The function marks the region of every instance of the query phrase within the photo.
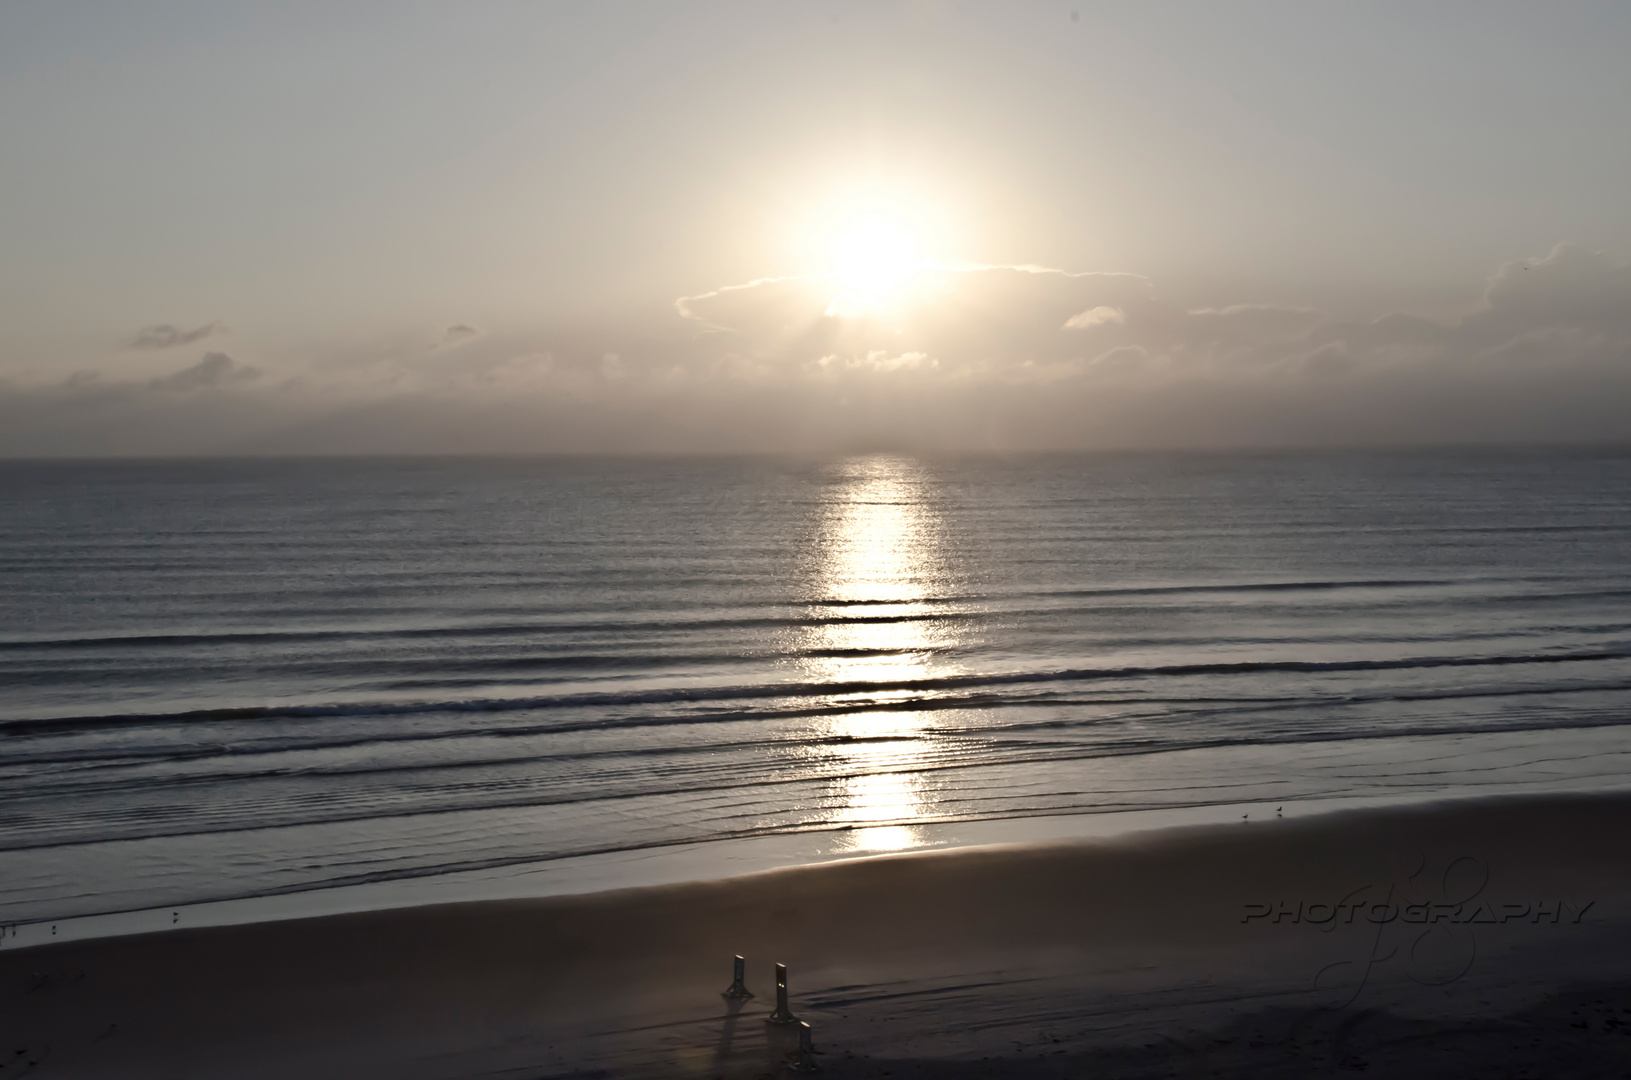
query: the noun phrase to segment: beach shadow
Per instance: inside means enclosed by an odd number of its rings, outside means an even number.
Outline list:
[[[713,1070],[716,1075],[723,1074],[727,1069],[736,1035],[740,1015],[746,1003],[744,1000],[727,1000],[726,1014],[723,1021],[713,1057]]]
[[[796,1026],[763,1023],[763,1016],[756,1013],[745,1018],[744,1014],[748,1001],[728,1001],[713,1052],[710,1077],[759,1077],[779,1074],[798,1046],[798,1030]]]

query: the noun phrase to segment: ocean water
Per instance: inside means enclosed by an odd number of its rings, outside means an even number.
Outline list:
[[[28,921],[539,865],[574,858],[805,833],[833,852],[884,852],[946,842],[961,824],[1145,810],[1626,786],[1631,750],[1631,455],[1618,452],[1436,452],[1430,453],[641,460],[467,459],[0,463],[0,922]]]

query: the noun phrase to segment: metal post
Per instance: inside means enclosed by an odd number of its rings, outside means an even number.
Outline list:
[[[792,1024],[798,1022],[797,1018],[790,1010],[787,999],[787,970],[785,965],[779,963],[775,966],[776,980],[776,1007],[766,1021],[775,1024]]]
[[[733,966],[733,981],[730,987],[721,995],[730,1000],[744,1000],[755,996],[745,987],[745,961],[743,956],[735,955]]]
[[[806,1022],[799,1022],[799,1045],[788,1065],[790,1071],[800,1073],[811,1073],[821,1071],[821,1065],[815,1060],[811,1036],[811,1026]]]

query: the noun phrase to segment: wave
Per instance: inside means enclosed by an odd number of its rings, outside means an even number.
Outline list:
[[[1054,683],[1263,674],[1321,674],[1612,662],[1631,659],[1631,646],[1611,649],[1483,656],[1430,656],[1369,660],[1304,661],[1290,660],[1217,662],[955,675],[911,679],[765,683],[727,686],[671,687],[641,691],[593,692],[559,695],[400,702],[392,701],[244,706],[152,713],[126,713],[0,720],[0,734],[144,724],[179,724],[285,718],[299,719],[344,716],[395,716],[437,713],[490,713],[571,708],[725,702],[752,699],[828,697],[875,693],[917,693],[928,695],[964,689]]]
[[[982,696],[898,701],[866,701],[775,709],[572,721],[560,724],[513,726],[475,733],[463,728],[396,732],[342,732],[248,747],[213,741],[182,750],[171,744],[15,754],[7,757],[7,765],[69,764],[89,767],[92,788],[99,773],[156,761],[173,763],[249,757],[293,751],[329,751],[470,738],[472,734],[508,740],[603,731],[840,716],[862,713],[929,712],[940,714],[1000,707],[1018,714],[1030,709],[1137,706],[1133,712],[1038,720],[1013,720],[982,728],[938,728],[936,736],[976,739],[989,746],[1017,734],[1097,729],[1154,719],[1210,719],[1396,703],[1472,701],[1486,699],[1626,693],[1631,682],[1619,681],[1564,686],[1465,688],[1413,693],[1387,692],[1287,699],[1282,697],[1198,697],[994,698]],[[570,760],[614,761],[697,753],[718,753],[777,744],[807,747],[898,743],[899,734],[804,733],[576,750],[469,757],[397,766],[286,767],[116,781],[123,790],[270,777],[373,775]],[[1548,717],[1474,730],[1537,730],[1584,725],[1576,711],[1562,723]],[[1360,738],[1399,735],[1403,729],[1383,724],[1366,731],[1344,729],[1333,738]],[[1162,748],[1180,748],[1184,738],[1175,734],[1162,740]],[[1453,729],[1430,725],[1415,729],[1418,734],[1444,733]],[[1230,745],[1252,745],[1253,739],[1234,733]],[[1288,731],[1280,727],[1273,733],[1276,740]]]
[[[254,820],[201,820],[179,814],[173,821],[143,805],[128,818],[140,828],[106,830],[106,819],[96,824],[105,830],[95,835],[19,838],[8,844],[8,851],[73,848],[169,837],[271,832],[295,828],[465,814],[473,812],[631,802],[677,796],[821,786],[850,778],[856,773],[851,765],[822,770],[708,776],[704,782],[653,784],[565,796],[540,790],[517,796],[489,790],[488,794],[439,802],[347,809],[331,804],[318,812],[287,812],[268,821],[263,808],[248,816]],[[973,753],[866,770],[868,775],[941,775],[1059,763],[1119,759],[1197,750],[1305,745],[1397,739],[1492,734],[1527,730],[1510,724],[1469,722],[1452,724],[1411,724],[1360,732],[1237,732],[1172,740],[1127,736],[1093,745],[1023,742],[988,742]],[[415,774],[462,766],[433,763],[379,768],[312,771],[298,775],[345,776]],[[832,830],[843,826],[824,819],[756,828],[738,834],[745,836]],[[1623,717],[1576,718],[1548,729],[1585,731],[1624,726]],[[914,816],[913,823],[988,820],[1030,815],[1000,812],[949,816],[927,813]],[[1141,801],[1101,803],[1066,812],[1099,812],[1115,809],[1159,809],[1167,804]],[[633,851],[716,838],[699,838],[632,842],[608,850]],[[541,862],[591,851],[567,850],[516,858],[517,862]],[[1215,805],[1235,801],[1230,796],[1171,805]],[[446,868],[408,870],[403,876],[426,876],[448,872]],[[504,759],[507,765],[531,759]],[[1062,812],[1051,808],[1037,815]],[[265,774],[282,778],[295,774]]]
[[[231,644],[257,645],[287,642],[371,641],[484,638],[546,633],[627,632],[636,628],[666,631],[784,628],[875,622],[884,623],[967,617],[979,612],[951,610],[897,615],[758,615],[661,620],[646,617],[612,621],[573,619],[521,621],[483,625],[421,627],[331,629],[107,635],[73,637],[0,639],[0,651],[107,648],[186,647]],[[1305,592],[1438,587],[1488,583],[1453,579],[1402,578],[1394,579],[1326,579],[1273,582],[1140,586],[858,599],[811,597],[739,605],[745,609],[924,607],[946,608],[1042,597],[1076,598]],[[631,610],[647,616],[661,608],[646,602]],[[599,605],[571,609],[587,613],[607,610]]]

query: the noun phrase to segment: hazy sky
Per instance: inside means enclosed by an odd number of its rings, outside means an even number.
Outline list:
[[[922,2],[196,4],[55,2],[0,6],[0,454],[1133,447],[1631,439],[1631,5],[1538,4]]]

